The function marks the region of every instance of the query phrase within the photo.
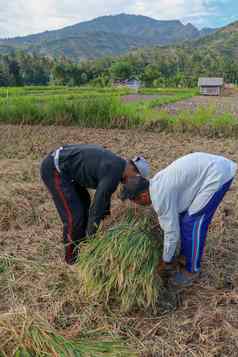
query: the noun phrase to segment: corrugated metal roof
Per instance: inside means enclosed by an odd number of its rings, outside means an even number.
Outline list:
[[[224,79],[222,78],[211,78],[201,77],[203,78],[199,78],[198,85],[199,86],[223,86],[224,84]]]

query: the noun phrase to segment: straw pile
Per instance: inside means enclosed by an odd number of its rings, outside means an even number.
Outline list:
[[[151,231],[151,224],[147,218],[138,220],[132,219],[128,219],[110,229],[105,233],[98,233],[97,236],[87,243],[82,248],[77,268],[80,280],[83,282],[82,286],[83,292],[86,296],[107,304],[114,301],[119,307],[121,311],[126,312],[134,308],[146,309],[150,308],[154,309],[158,298],[160,287],[160,281],[156,273],[156,268],[158,265],[161,255],[161,245],[158,238],[153,235]]]
[[[0,337],[0,357],[7,357],[13,356],[18,357],[28,357],[32,356],[45,357],[50,356],[61,357],[65,357],[69,356],[74,357],[102,357],[106,356],[111,357],[128,356],[135,356],[134,352],[129,350],[125,344],[124,345],[120,339],[114,339],[110,336],[99,339],[97,338],[97,334],[91,331],[91,335],[74,339],[68,339],[54,329],[45,321],[41,317],[30,314],[23,310],[22,312],[8,313],[0,315],[0,328],[1,332]]]
[[[14,183],[10,182],[6,185],[0,184],[0,195],[1,199],[0,204],[0,231],[19,230],[23,230],[27,227],[35,226],[41,223],[49,225],[50,223],[54,222],[57,217],[53,204],[48,199],[46,190],[44,191],[40,183]]]

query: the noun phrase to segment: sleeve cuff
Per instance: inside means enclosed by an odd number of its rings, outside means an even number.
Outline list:
[[[166,263],[171,263],[174,257],[176,249],[176,245],[175,247],[164,247],[163,257],[163,261]]]
[[[165,259],[163,256],[163,259],[164,263],[168,264],[172,262],[173,258],[169,259],[171,260]],[[167,257],[166,256],[166,258],[167,258]]]

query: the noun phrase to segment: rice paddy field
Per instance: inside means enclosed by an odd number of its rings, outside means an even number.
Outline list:
[[[157,89],[141,88],[136,92],[126,87],[115,88],[69,87],[36,87],[0,88],[0,123],[14,124],[79,126],[86,128],[113,128],[124,129],[139,128],[161,132],[187,132],[216,137],[220,135],[238,137],[237,113],[238,91],[234,88],[232,95],[214,100],[205,101],[202,97],[197,96],[197,89]]]
[[[237,357],[238,350],[238,182],[234,184],[218,211],[210,228],[204,260],[201,280],[187,290],[174,290],[166,283],[166,279],[155,274],[155,266],[160,258],[163,240],[157,222],[150,212],[119,202],[116,193],[113,197],[111,217],[106,220],[97,238],[82,247],[81,263],[73,267],[67,266],[64,261],[60,222],[50,198],[39,177],[40,162],[47,153],[58,146],[68,143],[95,143],[100,144],[124,157],[132,157],[136,154],[143,154],[151,163],[153,173],[163,168],[179,156],[196,151],[203,151],[221,154],[238,162],[238,143],[236,137],[227,133],[205,133],[196,129],[196,134],[185,130],[170,131],[159,130],[158,126],[122,128],[96,127],[88,128],[59,120],[58,124],[36,123],[30,125],[22,121],[10,123],[1,116],[0,135],[0,346],[0,356],[40,356],[70,356],[96,357],[107,356],[170,357]],[[155,99],[130,101],[130,106],[149,106]],[[123,96],[132,94],[123,92]]]
[[[191,89],[175,90],[155,90],[151,93],[145,89],[141,89],[137,94],[128,88],[101,88],[97,89],[88,87],[82,88],[68,87],[60,87],[40,87],[6,88],[0,88],[0,122],[15,124],[34,124],[53,125],[57,124],[70,125],[77,125],[83,127],[127,128],[136,127],[143,127],[147,121],[154,119],[157,115],[153,108],[165,104],[176,102],[193,96],[197,92]]]

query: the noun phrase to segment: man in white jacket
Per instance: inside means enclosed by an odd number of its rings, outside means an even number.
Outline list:
[[[205,153],[192,153],[177,160],[163,170],[158,172],[150,181],[138,176],[130,179],[124,186],[121,196],[122,199],[129,199],[138,204],[145,205],[152,205],[158,216],[160,224],[164,232],[164,240],[163,259],[162,266],[166,269],[174,260],[177,245],[180,240],[181,246],[180,255],[185,257],[186,261],[186,267],[184,272],[176,273],[173,281],[175,285],[186,286],[190,286],[200,272],[201,260],[203,253],[209,225],[217,208],[221,202],[225,194],[229,189],[235,176],[237,168],[236,163],[221,156],[213,155]]]

